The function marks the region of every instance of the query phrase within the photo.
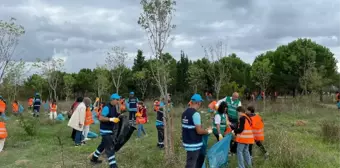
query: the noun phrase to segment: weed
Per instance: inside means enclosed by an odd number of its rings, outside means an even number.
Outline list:
[[[339,143],[340,139],[340,127],[338,122],[334,121],[323,121],[321,124],[321,135],[324,141],[327,142],[332,142]]]
[[[27,135],[32,136],[33,136],[37,135],[39,122],[39,119],[28,116],[22,115],[20,115],[19,118],[19,123],[22,128],[23,128]]]

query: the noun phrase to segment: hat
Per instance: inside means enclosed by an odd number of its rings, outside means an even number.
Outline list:
[[[203,100],[200,94],[195,94],[191,97],[191,101],[194,102],[203,102]]]
[[[130,92],[130,95],[134,95],[134,92]]]
[[[112,94],[110,98],[111,100],[116,99],[120,99],[120,97],[117,93],[113,93],[115,94]]]

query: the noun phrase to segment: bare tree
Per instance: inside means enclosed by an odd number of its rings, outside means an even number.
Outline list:
[[[120,92],[119,91],[119,89],[122,83],[122,76],[125,70],[125,62],[126,62],[128,58],[128,54],[125,52],[123,47],[114,46],[111,50],[107,52],[106,62],[106,66],[110,72],[111,74],[112,81],[116,89],[116,93]]]
[[[25,67],[25,62],[21,60],[17,62],[13,61],[10,61],[7,65],[6,71],[4,72],[3,83],[3,87],[7,89],[5,89],[8,95],[8,98],[11,100],[15,100],[17,96],[18,90],[19,92],[19,86],[24,82],[23,77],[25,73],[25,70],[28,71],[30,70]]]
[[[20,37],[25,33],[24,27],[15,23],[16,19],[15,18],[11,18],[9,22],[4,21],[0,19],[0,79],[1,81],[5,73],[5,71],[9,63],[12,59],[12,57],[14,53],[19,42]]]
[[[138,21],[138,24],[146,31],[150,47],[154,57],[155,58],[151,65],[151,72],[160,91],[161,97],[164,98],[165,102],[168,102],[168,85],[170,80],[169,73],[169,62],[164,58],[163,51],[164,48],[171,38],[170,37],[171,33],[175,26],[172,22],[173,17],[175,9],[176,1],[172,0],[141,0],[142,11]],[[165,156],[168,161],[172,161],[171,160],[174,154],[173,133],[173,126],[171,116],[171,112],[169,116],[167,113],[170,107],[166,106],[164,110],[164,134]]]
[[[222,58],[226,56],[227,56],[227,45],[222,42],[223,41],[218,41],[215,45],[211,45],[208,47],[203,47],[204,49],[205,55],[208,60],[210,60],[211,63],[209,68],[210,70],[209,74],[211,79],[213,80],[214,84],[213,83],[215,94],[216,92],[216,98],[218,99],[223,82],[227,82],[229,79],[229,67],[226,61],[225,63]]]
[[[97,65],[97,67],[94,71],[96,76],[96,81],[95,81],[97,88],[97,94],[99,98],[107,91],[109,85],[108,74],[107,75],[108,71],[105,68],[105,67]]]
[[[56,101],[57,99],[57,90],[58,82],[60,79],[61,78],[59,74],[63,69],[64,65],[64,60],[59,58],[50,58],[44,61],[38,60],[37,64],[36,62],[35,65],[35,66],[40,68],[42,72],[42,75],[46,77],[47,81],[48,81],[49,87],[53,92],[53,96]],[[51,99],[51,94],[50,97]]]

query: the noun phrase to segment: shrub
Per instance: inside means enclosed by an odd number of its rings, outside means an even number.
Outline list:
[[[334,121],[333,122],[327,121],[323,121],[321,124],[321,136],[323,137],[324,141],[329,142],[334,142],[338,143],[340,140],[340,127],[338,123]]]
[[[34,136],[36,135],[38,131],[38,127],[39,121],[37,118],[34,118],[30,116],[20,115],[19,118],[19,123],[20,125],[29,136]]]

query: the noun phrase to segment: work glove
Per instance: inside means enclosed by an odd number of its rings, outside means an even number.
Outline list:
[[[121,120],[120,119],[115,117],[113,118],[108,119],[111,121],[109,122],[117,123]]]
[[[219,140],[220,142],[223,138],[222,134],[219,134]]]
[[[208,134],[211,134],[212,133],[212,129],[210,128],[207,129]]]

